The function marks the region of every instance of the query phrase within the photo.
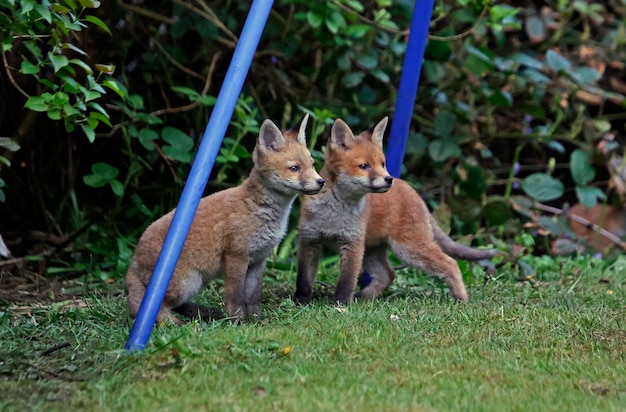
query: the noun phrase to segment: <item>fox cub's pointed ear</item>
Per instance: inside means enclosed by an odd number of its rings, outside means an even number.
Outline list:
[[[347,124],[343,120],[338,118],[334,123],[331,130],[330,148],[335,149],[339,148],[345,151],[349,150],[355,142],[355,138],[353,133]]]
[[[307,113],[300,121],[299,123],[295,125],[292,129],[292,131],[296,132],[297,130],[297,141],[302,144],[306,146],[306,129],[308,122],[309,118],[309,114]]]
[[[270,120],[266,119],[261,126],[258,141],[262,148],[269,150],[275,151],[279,151],[285,147],[287,143],[282,133],[278,127]]]
[[[383,144],[383,142],[382,144],[384,134],[388,123],[388,117],[384,117],[375,127],[372,133],[371,138],[372,142],[376,144],[382,148]]]

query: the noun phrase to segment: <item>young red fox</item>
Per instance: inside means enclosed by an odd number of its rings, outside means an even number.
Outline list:
[[[382,139],[387,123],[387,117],[377,124],[372,133],[364,132],[355,137],[346,123],[339,119],[334,122],[326,152],[325,164],[320,173],[326,181],[325,188],[317,196],[303,197],[299,226],[299,244],[297,285],[295,297],[301,303],[310,303],[322,244],[330,242],[338,246],[341,260],[339,277],[334,298],[335,302],[345,304],[352,301],[357,279],[362,267],[371,275],[372,281],[357,294],[358,298],[373,299],[382,293],[394,279],[395,274],[388,260],[387,252],[389,248],[403,261],[428,273],[443,278],[447,283],[453,297],[466,302],[468,297],[458,265],[452,257],[470,260],[478,260],[491,257],[495,252],[472,249],[454,242],[437,225],[420,196],[404,181],[391,178],[385,166],[385,158],[382,148]]]
[[[308,115],[302,121],[298,131],[291,130],[283,134],[269,119],[263,122],[253,156],[254,165],[248,178],[239,186],[215,193],[201,200],[156,321],[170,320],[178,324],[182,323],[173,315],[172,310],[187,316],[210,317],[213,313],[207,308],[189,302],[206,282],[223,273],[227,316],[234,318],[261,317],[260,303],[262,288],[262,277],[268,255],[284,236],[292,203],[298,194],[312,195],[319,192],[325,182],[314,169],[313,160],[305,142],[305,131]],[[127,302],[131,316],[136,316],[172,218],[173,211],[151,224],[141,237],[128,271],[126,281],[128,295]]]

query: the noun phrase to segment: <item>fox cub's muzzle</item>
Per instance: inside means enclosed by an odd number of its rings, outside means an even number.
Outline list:
[[[392,187],[393,183],[393,177],[389,175],[381,178],[372,179],[370,182],[370,190],[374,193],[384,193],[388,191]]]
[[[307,184],[305,188],[304,187],[303,193],[307,195],[313,195],[319,193],[324,186],[325,182],[326,181],[322,178],[318,178],[315,183],[315,187],[309,188]]]

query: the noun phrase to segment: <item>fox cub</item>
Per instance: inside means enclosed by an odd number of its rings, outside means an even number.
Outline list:
[[[253,154],[254,165],[248,178],[239,186],[215,193],[201,200],[156,321],[170,320],[177,324],[182,323],[173,315],[172,311],[188,316],[210,317],[213,313],[208,308],[189,302],[205,283],[223,273],[227,316],[237,319],[262,316],[260,306],[262,287],[262,277],[267,257],[284,236],[292,203],[298,194],[312,195],[320,191],[325,182],[315,170],[312,157],[305,144],[305,130],[308,118],[306,114],[297,131],[293,129],[283,134],[269,119],[263,122]],[[140,239],[126,277],[128,309],[132,317],[136,317],[173,215],[172,211],[150,225]]]
[[[382,141],[387,122],[385,118],[377,124],[372,132],[364,132],[355,137],[346,123],[339,119],[334,122],[326,152],[325,163],[320,173],[326,181],[325,187],[317,196],[303,197],[299,225],[300,245],[298,255],[298,271],[295,299],[301,303],[310,303],[322,245],[330,242],[338,247],[341,259],[339,277],[334,298],[336,303],[346,304],[352,301],[358,277],[362,267],[372,276],[372,282],[357,293],[357,298],[372,299],[381,294],[393,281],[395,274],[388,260],[387,254],[389,248],[404,262],[445,280],[454,298],[466,302],[468,297],[461,273],[456,262],[452,257],[470,260],[479,260],[491,257],[496,251],[477,250],[456,243],[439,228],[420,196],[404,181],[392,178],[386,169]]]

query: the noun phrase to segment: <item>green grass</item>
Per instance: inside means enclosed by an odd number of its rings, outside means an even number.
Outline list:
[[[434,410],[497,411],[625,410],[626,404],[625,257],[610,264],[588,259],[547,261],[533,284],[516,282],[511,267],[504,265],[496,278],[484,283],[480,277],[469,284],[470,304],[453,304],[441,283],[405,270],[385,297],[375,302],[360,302],[341,310],[327,304],[333,288],[317,287],[321,296],[313,306],[299,307],[287,297],[293,286],[293,275],[286,272],[266,284],[263,321],[255,324],[233,325],[227,322],[204,323],[193,321],[183,326],[157,325],[145,352],[128,354],[122,350],[130,328],[123,297],[90,297],[86,307],[59,305],[27,311],[4,307],[0,316],[0,410],[125,410],[322,411],[429,411]],[[220,289],[214,286],[200,296],[200,301],[220,303]],[[41,352],[65,340],[71,344],[44,357]],[[326,272],[320,279],[331,283],[332,277]]]

